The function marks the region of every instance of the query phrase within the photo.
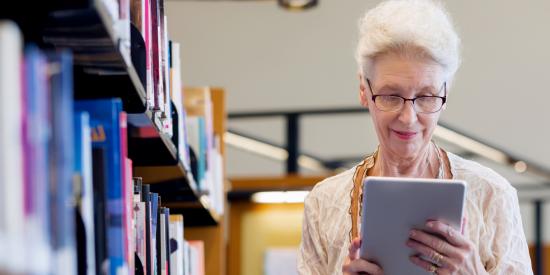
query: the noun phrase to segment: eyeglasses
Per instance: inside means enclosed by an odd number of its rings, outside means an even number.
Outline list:
[[[425,114],[434,113],[440,111],[442,107],[446,101],[446,82],[443,83],[442,87],[437,94],[440,94],[443,89],[445,94],[443,97],[439,96],[420,96],[409,99],[396,95],[374,95],[374,93],[369,79],[367,78],[366,80],[372,95],[372,100],[377,108],[382,111],[389,112],[395,112],[400,111],[403,107],[406,101],[410,101],[413,103],[413,107],[416,113],[421,113]]]

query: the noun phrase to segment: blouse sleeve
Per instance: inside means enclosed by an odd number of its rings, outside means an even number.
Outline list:
[[[486,216],[485,221],[494,230],[487,230],[486,232],[488,239],[493,241],[487,243],[487,250],[492,252],[492,256],[485,260],[484,264],[489,274],[509,275],[516,274],[533,274],[527,243],[523,229],[516,189],[510,187],[503,190],[493,190],[492,200],[489,204],[485,205]]]
[[[297,262],[298,266],[298,274],[303,275],[322,275],[327,274],[327,250],[326,244],[322,238],[321,238],[319,225],[320,221],[319,205],[318,198],[314,197],[311,192],[306,199],[304,205],[304,213],[302,231],[302,238],[298,254],[298,258]]]

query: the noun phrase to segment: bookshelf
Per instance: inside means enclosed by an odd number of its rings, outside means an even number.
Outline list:
[[[143,178],[143,183],[151,186],[151,191],[159,194],[162,198],[162,206],[169,208],[171,214],[183,214],[186,238],[205,241],[206,274],[224,274],[225,265],[224,214],[215,209],[213,198],[198,184],[182,156],[182,152],[176,135],[166,134],[165,113],[149,106],[147,79],[145,68],[145,40],[136,26],[130,23],[130,36],[124,39],[119,35],[117,22],[113,21],[112,15],[105,3],[114,1],[102,0],[81,0],[75,1],[55,0],[47,3],[39,3],[29,12],[23,3],[18,3],[12,8],[7,8],[0,11],[0,20],[9,19],[18,24],[26,43],[33,43],[44,49],[68,49],[72,51],[74,95],[74,100],[81,100],[105,98],[120,98],[123,111],[127,113],[127,156],[132,162],[132,176]],[[225,131],[225,102],[223,89],[211,88],[214,122],[214,133],[219,136],[222,159],[224,154],[223,135]],[[178,110],[172,100],[170,113],[173,118],[179,117]],[[225,205],[225,188],[222,188],[222,200]],[[148,129],[148,134],[144,136],[140,134],[143,129]],[[0,273],[3,273],[3,262],[0,260]],[[178,130],[174,121],[174,133]]]

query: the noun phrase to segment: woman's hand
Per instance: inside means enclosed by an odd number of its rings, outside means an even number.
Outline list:
[[[413,229],[410,233],[410,239],[406,242],[407,246],[418,252],[418,255],[412,256],[410,260],[415,264],[426,270],[435,274],[487,274],[482,263],[477,250],[472,242],[450,226],[438,221],[428,221],[426,225],[428,230],[424,231]]]
[[[349,255],[342,268],[342,271],[347,275],[363,274],[376,275],[383,275],[383,270],[379,266],[374,263],[365,260],[359,257],[359,251],[361,244],[361,238],[355,238],[352,242],[349,249]]]

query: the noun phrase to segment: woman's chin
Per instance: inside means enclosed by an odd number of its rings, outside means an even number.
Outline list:
[[[420,146],[416,143],[407,143],[405,144],[396,144],[392,146],[391,151],[395,154],[401,158],[408,159],[412,159],[416,158],[419,153],[419,150]]]

